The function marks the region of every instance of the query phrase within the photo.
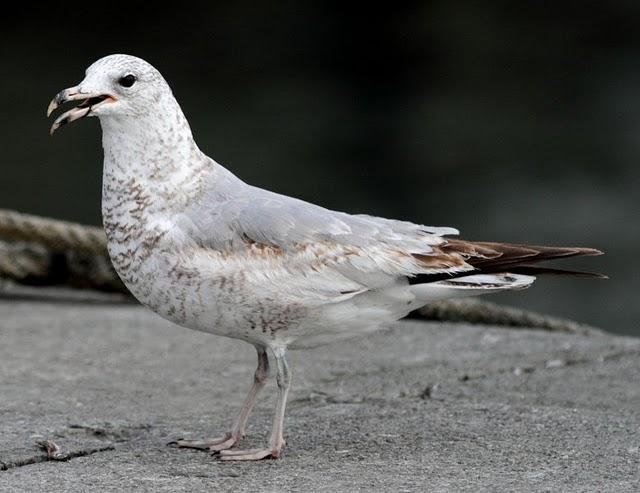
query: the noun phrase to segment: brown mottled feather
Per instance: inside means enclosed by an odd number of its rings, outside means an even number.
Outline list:
[[[462,253],[464,255],[471,249],[475,249],[477,253],[469,255],[467,263],[482,270],[499,267],[520,265],[524,263],[528,264],[560,258],[566,258],[578,256],[598,255],[603,254],[598,249],[575,247],[555,247],[486,242],[477,242],[457,240],[448,240],[442,250]]]
[[[434,246],[432,253],[428,255],[420,254],[412,254],[413,257],[417,259],[421,266],[436,270],[457,268],[462,269],[468,267],[463,256],[459,252],[455,251],[449,252],[440,247]]]
[[[446,243],[435,249],[432,263],[428,264],[423,258],[429,256],[419,255],[413,255],[423,263],[430,266],[449,264],[453,266],[461,266],[465,263],[475,268],[478,273],[497,273],[508,272],[532,275],[545,274],[576,275],[590,277],[607,277],[599,274],[542,267],[533,264],[554,259],[586,256],[601,255],[601,251],[592,248],[570,247],[556,247],[487,242],[479,242],[454,239],[447,239]],[[469,275],[475,271],[466,271],[450,274],[420,275],[410,281],[414,283],[431,282],[441,279],[449,279]]]

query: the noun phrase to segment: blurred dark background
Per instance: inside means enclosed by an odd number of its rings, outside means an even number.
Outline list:
[[[596,247],[607,251],[607,256],[570,264],[608,273],[611,281],[543,278],[529,291],[490,299],[575,319],[621,333],[640,335],[640,284],[636,256],[640,246],[640,196],[640,1],[442,1],[402,2],[403,6],[361,7],[349,2],[211,2],[201,5],[184,2],[168,8],[132,2],[116,5],[82,3],[46,8],[5,6],[0,24],[2,42],[0,136],[1,162],[0,207],[95,224],[100,223],[101,144],[97,119],[78,122],[49,139],[45,108],[56,91],[81,81],[85,68],[98,57],[117,52],[138,55],[155,65],[168,80],[189,119],[200,147],[248,182],[337,209],[458,227],[464,238]]]

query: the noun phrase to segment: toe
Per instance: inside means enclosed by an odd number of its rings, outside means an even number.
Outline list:
[[[231,435],[225,440],[215,444],[209,445],[208,449],[213,452],[218,452],[225,451],[231,448],[237,444],[239,440]]]
[[[280,450],[276,452],[270,449],[253,449],[249,450],[225,450],[220,452],[220,460],[225,461],[254,461],[273,458],[277,458],[280,454]]]
[[[223,444],[231,440],[230,434],[224,435],[226,436],[208,439],[200,440],[190,440],[180,439],[169,443],[168,445],[181,448],[192,448],[202,450],[209,450],[213,447]]]

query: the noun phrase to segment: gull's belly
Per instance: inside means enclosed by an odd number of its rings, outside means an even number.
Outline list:
[[[405,315],[409,308],[403,301],[400,311],[376,306],[380,300],[368,300],[369,294],[343,302],[317,307],[307,307],[285,302],[283,296],[265,296],[248,287],[245,281],[245,273],[240,270],[217,276],[207,269],[200,269],[197,262],[187,261],[183,255],[172,253],[158,249],[150,253],[142,262],[127,261],[115,251],[133,251],[129,249],[115,248],[112,257],[113,263],[122,279],[135,297],[144,305],[164,318],[182,326],[197,330],[265,345],[282,344],[291,347],[312,347],[378,330]]]
[[[190,257],[180,252],[173,252],[159,247],[141,254],[140,246],[115,244],[108,248],[114,267],[127,287],[141,303],[164,318],[183,326],[193,329],[245,340],[256,343],[269,344],[279,340],[288,339],[292,329],[299,327],[300,323],[310,315],[310,309],[283,301],[280,297],[263,295],[250,288],[245,281],[246,273],[239,269],[218,274],[212,269],[204,267]]]

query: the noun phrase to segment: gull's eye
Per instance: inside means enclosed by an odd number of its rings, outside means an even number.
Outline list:
[[[132,86],[136,82],[137,78],[132,74],[128,74],[118,79],[118,83],[120,86],[128,88]]]

